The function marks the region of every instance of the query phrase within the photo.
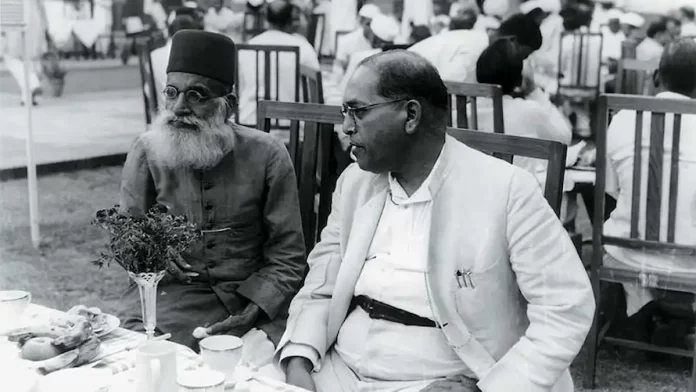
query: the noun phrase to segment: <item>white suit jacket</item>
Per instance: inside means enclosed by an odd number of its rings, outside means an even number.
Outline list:
[[[595,304],[589,280],[570,239],[545,199],[532,175],[521,169],[467,147],[448,136],[441,163],[434,174],[430,187],[433,199],[430,243],[426,283],[431,307],[445,337],[461,359],[479,378],[478,386],[484,392],[572,392],[573,384],[567,369],[581,348],[594,316]],[[363,171],[354,163],[342,174],[333,197],[332,210],[320,241],[308,257],[310,270],[303,287],[291,303],[286,331],[277,348],[275,360],[288,342],[304,344],[316,349],[322,360],[335,341],[344,320],[387,196],[388,174],[374,174]],[[472,284],[460,288],[455,276],[457,270],[469,271]]]
[[[489,37],[484,31],[461,29],[449,31],[432,36],[411,46],[408,50],[419,54],[432,63],[437,69],[444,81],[476,83],[476,63],[480,55],[489,44]]]

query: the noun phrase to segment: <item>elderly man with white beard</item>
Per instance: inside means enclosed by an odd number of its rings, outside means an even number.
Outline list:
[[[231,90],[234,83],[235,43],[226,36],[205,31],[183,30],[174,35],[168,64],[164,108],[155,121],[152,129],[136,139],[128,156],[123,170],[120,200],[121,209],[138,215],[155,204],[167,205],[171,214],[186,216],[203,230],[202,239],[184,254],[176,256],[158,290],[158,333],[171,333],[173,341],[198,350],[197,338],[217,334],[231,334],[261,344],[255,347],[269,358],[284,330],[288,304],[302,285],[306,263],[296,181],[290,156],[281,141],[266,133],[237,125],[230,120],[237,101]],[[138,290],[132,285],[123,297],[125,328],[142,329]]]

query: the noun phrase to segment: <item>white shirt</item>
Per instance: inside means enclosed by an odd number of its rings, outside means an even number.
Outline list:
[[[476,63],[480,55],[489,44],[489,37],[485,32],[472,30],[452,30],[426,39],[412,46],[408,50],[418,53],[432,63],[437,69],[444,81],[476,83]]]
[[[603,42],[602,59],[606,60],[612,58],[617,60],[622,58],[622,43],[626,40],[626,36],[622,30],[614,34],[607,26],[603,26],[602,29]]]
[[[409,37],[411,32],[411,24],[412,22],[415,26],[422,25],[428,26],[434,14],[433,0],[404,0],[402,18],[401,35],[405,37]]]
[[[556,141],[569,145],[572,138],[572,132],[570,123],[554,105],[549,101],[548,96],[539,90],[535,90],[527,99],[513,98],[507,94],[503,98],[503,113],[505,133],[511,135]],[[524,157],[514,157],[513,162],[516,166],[523,168],[533,174],[543,189],[545,184],[547,168],[547,161]],[[494,132],[492,99],[479,99],[477,107],[479,129],[488,132]],[[573,188],[572,182],[567,178],[564,182],[564,190],[567,191]]]
[[[167,73],[166,71],[171,50],[172,43],[170,38],[164,46],[154,50],[150,53],[153,74],[156,90],[160,95],[166,86],[167,77]]]
[[[684,37],[696,37],[696,24],[695,22],[692,22],[688,23],[683,23],[681,27],[681,36]]]
[[[232,10],[226,7],[222,7],[218,13],[213,6],[208,11],[204,18],[204,26],[206,31],[216,32],[223,34],[229,34],[230,31],[239,18],[236,15]]]
[[[362,28],[358,28],[352,32],[339,37],[336,52],[335,59],[343,63],[347,67],[351,54],[365,51],[373,49],[371,43],[365,36]]]
[[[641,43],[637,45],[636,50],[636,59],[642,61],[656,61],[660,59],[665,48],[658,42],[650,37],[646,37]]]
[[[395,178],[389,175],[389,192],[360,276],[356,284],[354,296],[363,295],[426,318],[434,319],[428,299],[426,276],[432,208],[432,196],[429,188],[433,175],[440,168],[439,157],[429,175],[417,190],[409,197]],[[351,367],[357,367],[362,376],[391,381],[419,380],[457,374],[473,375],[449,345],[440,330],[436,328],[406,326],[382,320],[367,319],[356,310],[347,316],[337,336],[335,350]],[[290,343],[282,350],[281,359],[296,355],[305,357],[311,360],[318,371],[320,367],[316,350],[305,345]],[[441,153],[441,157],[450,142],[446,142]],[[409,344],[403,344],[407,339]]]
[[[257,92],[256,87],[255,51],[240,51],[238,63],[239,67],[239,122],[243,125],[256,125],[256,100],[257,96],[263,99],[264,91],[264,80],[259,80]],[[320,66],[317,55],[314,49],[304,37],[275,30],[269,30],[249,40],[249,44],[258,45],[270,45],[293,46],[299,47],[299,64],[318,70]],[[295,63],[293,55],[286,53],[280,53],[280,61],[278,95],[276,97],[276,62],[275,55],[271,54],[271,99],[280,101],[295,102]],[[258,75],[264,75],[264,62],[263,55],[258,54]]]
[[[614,116],[607,131],[607,155],[606,192],[617,198],[617,206],[604,225],[604,235],[628,238],[630,233],[635,130],[635,111],[622,110]],[[696,177],[696,133],[688,131],[696,129],[696,115],[683,115],[681,124],[678,192],[676,206],[675,243],[696,246],[696,181],[692,180]],[[646,252],[609,246],[605,246],[607,253],[620,262],[635,268],[647,271],[671,272],[675,274],[686,273],[696,273],[696,256],[670,255],[660,252]],[[673,116],[668,114],[665,118],[664,155],[662,179],[663,189],[660,228],[660,240],[665,241],[667,233],[668,196],[670,176]],[[651,113],[645,112],[643,122],[643,153],[641,173],[642,174],[640,195],[639,238],[645,238],[645,211],[647,200],[648,157],[650,141]],[[685,96],[670,92],[657,93],[657,98],[680,99],[690,99]]]

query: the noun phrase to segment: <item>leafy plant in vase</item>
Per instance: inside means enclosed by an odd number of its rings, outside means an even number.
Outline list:
[[[124,268],[132,280],[138,285],[141,303],[143,323],[149,340],[153,338],[156,325],[156,299],[158,283],[164,276],[171,261],[200,239],[200,230],[184,216],[176,216],[169,214],[166,206],[156,205],[144,214],[137,212],[124,213],[119,211],[119,205],[112,208],[97,211],[96,217],[92,223],[108,231],[110,239],[105,252],[101,252],[100,258],[91,262],[101,268],[114,262]]]

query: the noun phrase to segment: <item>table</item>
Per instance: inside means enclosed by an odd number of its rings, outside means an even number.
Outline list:
[[[127,346],[143,342],[147,340],[144,334],[120,328],[118,328],[109,334],[101,338],[100,352],[90,363],[100,362],[93,368],[98,369],[108,369],[114,375],[110,392],[134,392],[135,378],[134,368],[135,364],[136,350],[131,350],[116,352]],[[244,389],[252,392],[268,390],[292,392],[298,392],[302,390],[283,383],[278,380],[278,370],[272,367],[258,368],[252,365],[241,364],[238,368],[238,376],[245,382]],[[8,378],[13,371],[18,372],[27,371],[26,362],[19,358],[19,350],[14,343],[8,342],[5,337],[0,339],[0,378],[7,382]],[[58,317],[66,313],[40,305],[31,304],[26,311],[22,321],[22,325],[47,321],[53,317]],[[181,371],[206,366],[199,355],[189,348],[178,344],[177,360],[178,370]],[[42,377],[30,371],[34,380],[28,380],[27,374],[20,374],[21,381],[27,383],[27,388],[18,390],[22,392],[35,392],[33,386]],[[236,388],[227,388],[228,392]]]

